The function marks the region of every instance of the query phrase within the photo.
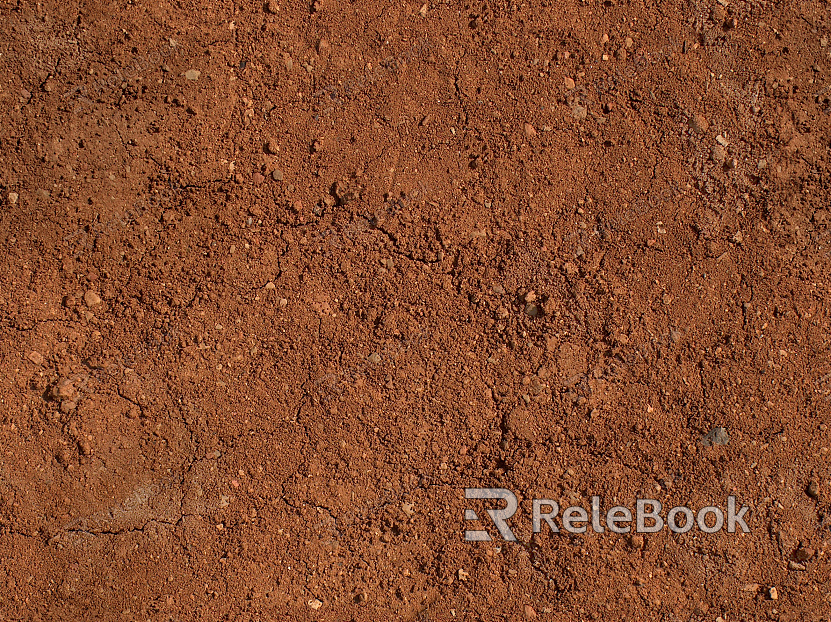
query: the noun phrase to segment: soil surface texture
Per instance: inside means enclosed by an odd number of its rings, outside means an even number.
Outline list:
[[[831,9],[827,0],[398,0],[222,2],[0,0],[0,620],[229,621],[709,621],[831,621]],[[560,519],[567,506],[590,508],[595,495],[605,510],[655,498],[663,507],[722,508],[723,530],[569,533]],[[487,512],[505,503],[466,497],[465,488],[505,488],[519,500],[506,542]],[[558,502],[557,530],[533,528],[534,498]],[[729,496],[746,510],[747,531],[726,529]],[[466,541],[466,531],[479,529],[491,540]]]

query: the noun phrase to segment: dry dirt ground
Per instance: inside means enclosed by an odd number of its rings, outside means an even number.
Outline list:
[[[615,0],[212,2],[0,0],[0,620],[324,620],[628,620],[643,621],[831,620],[831,297],[831,151],[831,10],[827,1]],[[532,534],[531,499],[545,497],[586,506],[591,495],[632,508],[637,497],[658,498],[666,507],[720,505],[732,494],[749,507],[749,533]],[[464,487],[507,487],[520,497],[520,512],[511,520],[518,542],[489,541],[464,542]],[[729,444],[709,446],[700,439],[716,426],[728,430]]]

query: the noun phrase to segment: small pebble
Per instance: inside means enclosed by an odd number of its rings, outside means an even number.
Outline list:
[[[711,154],[711,159],[715,162],[721,164],[725,162],[727,154],[725,148],[721,145],[717,144],[712,147]]]
[[[201,74],[200,70],[190,69],[183,74],[186,79],[190,81],[194,81],[198,80]]]
[[[10,192],[8,195],[8,200],[9,204],[13,205],[17,203],[19,197],[18,193],[14,192]]]
[[[528,123],[524,123],[524,130],[525,134],[528,138],[532,138],[537,135],[535,134],[537,133],[535,129],[532,124]]]
[[[44,365],[45,361],[44,357],[40,353],[36,351],[31,351],[33,352],[28,353],[27,358],[33,363],[40,366]]]
[[[378,353],[374,352],[368,356],[367,360],[372,363],[376,364],[381,362],[381,357]]]
[[[283,173],[280,169],[275,169],[272,173],[271,175],[273,180],[279,182],[283,181]]]
[[[279,3],[274,0],[269,0],[269,1],[266,8],[269,13],[273,14],[277,14],[279,11]]]
[[[768,592],[768,596],[770,600],[777,600],[779,596],[777,588],[773,586],[769,588]]]
[[[570,77],[566,76],[564,79],[564,84],[565,88],[570,90],[575,88],[576,84],[574,80]]]
[[[812,480],[807,484],[806,492],[808,496],[815,499],[819,497],[819,486],[817,480]]]
[[[262,183],[265,179],[265,178],[261,173],[257,172],[253,174],[253,180],[254,184],[258,185]]]
[[[724,427],[716,427],[701,438],[701,443],[706,447],[713,445],[728,445],[730,439],[728,432]]]
[[[84,295],[84,301],[88,307],[93,307],[101,304],[102,300],[98,294],[92,290],[88,290]]]
[[[703,115],[699,114],[694,114],[689,119],[689,124],[692,129],[697,132],[701,134],[705,133],[709,128],[709,123]]]
[[[63,378],[56,383],[52,389],[52,397],[63,400],[71,398],[75,395],[76,391],[75,387],[71,380]]]
[[[308,601],[308,606],[314,610],[317,610],[321,608],[323,604],[319,599],[315,598]]]
[[[525,605],[524,608],[524,612],[526,619],[530,620],[536,618],[537,614],[534,608],[530,605]]]
[[[266,144],[266,152],[270,154],[275,155],[279,153],[279,144],[274,140],[269,140]]]

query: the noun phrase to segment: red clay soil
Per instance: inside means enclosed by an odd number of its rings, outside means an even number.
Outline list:
[[[271,621],[282,620],[831,621],[831,293],[831,8],[826,0],[388,2],[379,0],[249,3],[1,1],[0,6],[0,588],[0,620]],[[729,494],[748,507],[748,533],[532,533],[532,498],[587,507],[596,494],[606,508],[652,497],[668,507],[726,506]],[[518,541],[502,542],[479,501],[465,500],[465,487],[502,487],[517,494],[521,508],[509,522]],[[488,530],[491,542],[465,542],[470,527]],[[701,441],[714,428],[725,428],[728,444]],[[465,521],[467,507],[483,520]]]

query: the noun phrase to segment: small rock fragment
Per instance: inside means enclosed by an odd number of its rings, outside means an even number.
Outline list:
[[[381,356],[376,352],[372,352],[367,358],[368,361],[372,363],[376,364],[381,362]]]
[[[701,438],[701,443],[706,447],[713,445],[728,445],[729,441],[729,435],[727,430],[722,427],[716,427]]]
[[[525,134],[528,138],[532,138],[536,135],[536,131],[533,125],[529,123],[525,123],[524,126],[524,130]]]
[[[467,581],[469,578],[470,574],[463,569],[459,569],[457,573],[458,579],[461,581]]]
[[[32,351],[27,354],[27,358],[33,363],[37,365],[44,366],[45,360],[41,353],[36,351]]]
[[[102,300],[98,294],[92,290],[88,290],[84,295],[84,301],[88,307],[93,307],[101,304]]]
[[[266,152],[270,154],[275,155],[279,153],[279,144],[274,140],[270,140],[265,144]]]
[[[265,178],[261,173],[257,172],[255,172],[253,176],[253,180],[254,184],[258,185],[262,183],[265,179]]]
[[[816,499],[819,497],[819,483],[815,480],[810,480],[806,488],[806,492],[809,497]]]
[[[266,8],[269,13],[273,14],[277,14],[279,11],[279,6],[278,2],[275,1],[277,0],[269,0],[269,1]]]
[[[530,605],[525,604],[524,608],[524,612],[525,618],[529,620],[533,619],[537,617],[537,614],[534,608]]]
[[[639,549],[643,548],[644,543],[644,539],[642,535],[638,534],[632,534],[629,539],[629,545],[634,549]]]
[[[709,128],[709,123],[703,115],[699,114],[693,114],[689,119],[689,124],[692,129],[697,132],[701,134],[705,133]]]
[[[771,586],[768,591],[768,598],[771,600],[777,600],[779,596],[777,588],[773,586]]]
[[[581,121],[587,119],[587,108],[576,103],[572,108],[572,115],[575,120]]]
[[[76,393],[76,389],[73,382],[66,378],[61,378],[53,387],[51,393],[53,398],[62,400],[71,399]]]
[[[276,169],[271,174],[273,180],[276,181],[281,182],[284,178],[282,170]]]
[[[83,455],[88,456],[92,454],[93,450],[91,445],[88,439],[82,438],[79,443],[79,449]]]
[[[575,81],[570,77],[566,76],[564,79],[564,84],[565,88],[571,90],[575,88],[576,86]]]
[[[323,603],[318,599],[317,598],[313,598],[308,601],[308,605],[311,609],[316,610],[320,609],[322,607]]]
[[[198,80],[202,73],[198,70],[190,69],[183,74],[186,79],[190,81],[194,81]]]
[[[8,200],[9,204],[13,205],[17,203],[19,197],[18,193],[14,192],[10,192],[8,195]]]
[[[725,161],[727,156],[726,149],[721,145],[717,144],[712,147],[711,154],[711,159],[715,162],[722,165]]]

